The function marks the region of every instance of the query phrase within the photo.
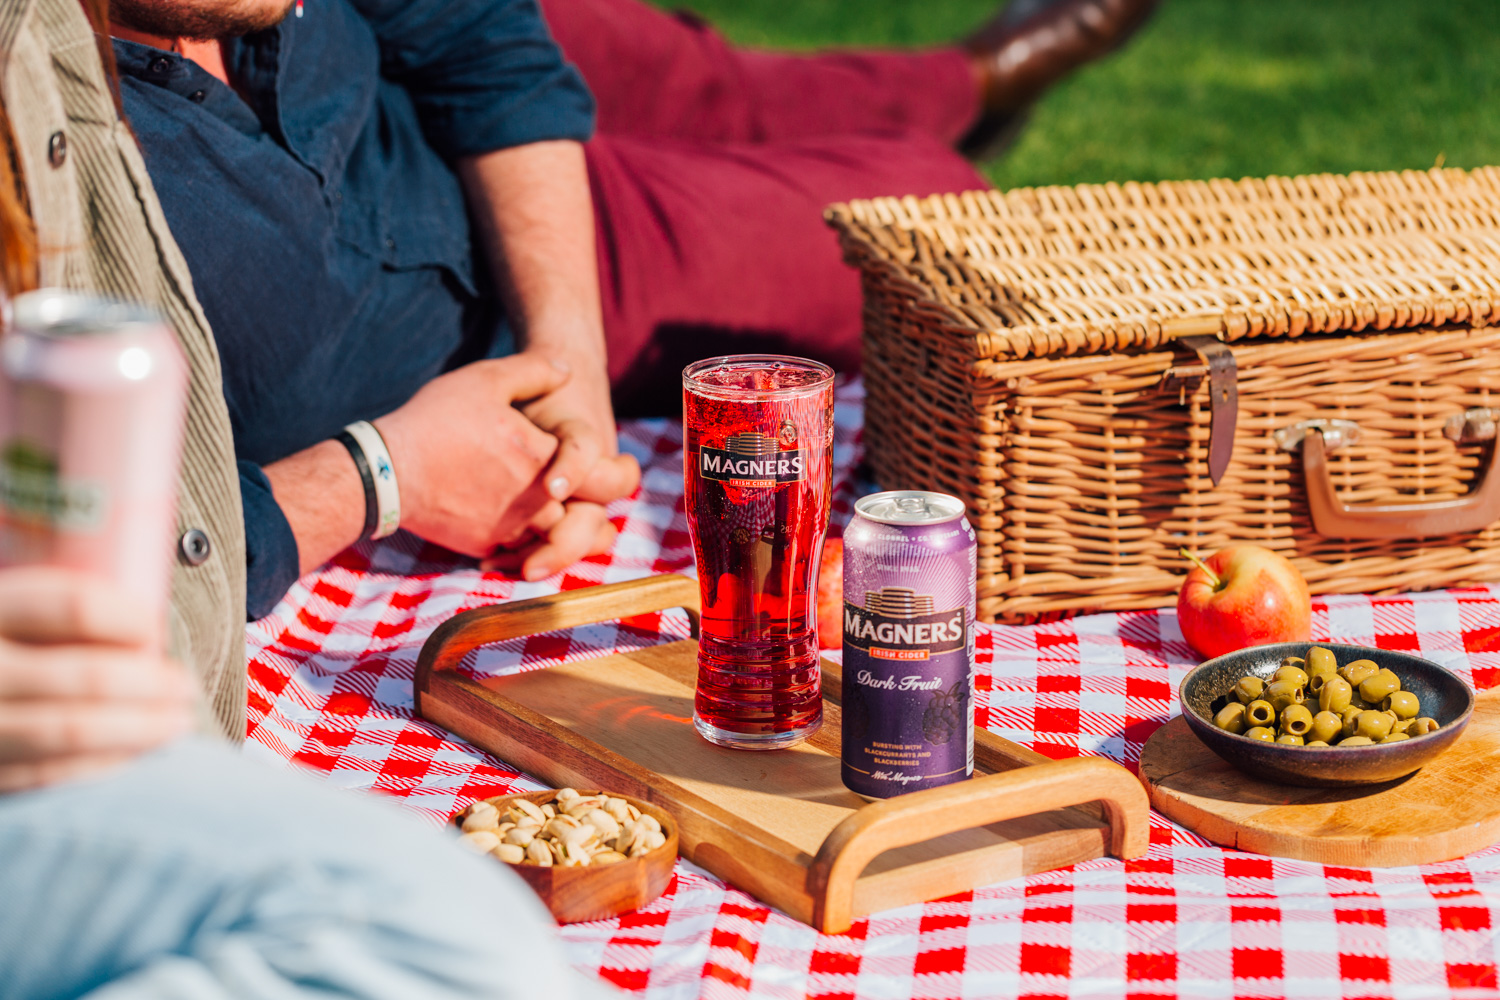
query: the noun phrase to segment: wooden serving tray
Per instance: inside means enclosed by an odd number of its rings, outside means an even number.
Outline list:
[[[597,787],[647,800],[671,812],[680,826],[680,854],[743,890],[826,932],[842,932],[859,916],[1103,856],[1138,857],[1148,848],[1148,804],[1143,788],[1127,770],[1100,757],[1055,761],[982,730],[976,733],[975,778],[870,804],[842,786],[839,765],[839,667],[824,660],[825,721],[822,730],[805,744],[783,751],[737,751],[714,746],[698,736],[691,723],[698,643],[690,639],[480,682],[451,669],[482,644],[677,607],[687,610],[697,636],[698,583],[683,576],[666,575],[478,609],[457,615],[437,628],[421,650],[414,679],[416,713],[554,786]]]
[[[1395,867],[1441,862],[1469,854],[1500,841],[1500,688],[1477,693],[1472,718],[1457,742],[1410,777],[1377,785],[1340,789],[1303,788],[1260,781],[1225,762],[1202,743],[1179,715],[1156,731],[1144,746],[1138,767],[1156,810],[1216,843],[1246,851],[1340,866]]]

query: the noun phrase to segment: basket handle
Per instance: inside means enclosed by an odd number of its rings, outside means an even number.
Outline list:
[[[1102,803],[1109,829],[1108,853],[1120,858],[1136,858],[1147,852],[1149,803],[1143,785],[1122,766],[1100,757],[1053,761],[901,795],[858,809],[830,832],[809,869],[806,887],[814,902],[813,924],[826,933],[839,933],[852,924],[855,884],[870,862],[888,850],[1007,820],[1097,801]]]
[[[457,614],[437,627],[425,642],[419,654],[414,675],[414,694],[416,713],[421,716],[421,697],[432,673],[455,668],[470,652],[481,646],[520,637],[679,607],[688,613],[692,637],[699,636],[700,591],[696,581],[678,574],[662,574],[643,580],[633,580],[483,607]]]
[[[1467,495],[1459,499],[1403,504],[1374,504],[1354,505],[1343,503],[1336,495],[1326,457],[1331,447],[1325,440],[1325,432],[1334,434],[1336,443],[1340,428],[1321,426],[1322,422],[1309,421],[1308,426],[1298,425],[1303,432],[1300,442],[1307,500],[1314,528],[1320,534],[1330,538],[1365,539],[1406,538],[1477,532],[1500,520],[1500,473],[1496,473],[1495,446],[1490,444],[1483,460],[1479,477]]]

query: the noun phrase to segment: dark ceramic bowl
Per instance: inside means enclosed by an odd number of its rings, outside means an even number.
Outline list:
[[[1451,745],[1470,721],[1475,699],[1468,685],[1451,671],[1431,661],[1404,653],[1344,644],[1296,642],[1250,647],[1203,662],[1186,676],[1178,689],[1183,715],[1198,738],[1225,761],[1261,780],[1304,786],[1345,787],[1391,781],[1413,773]],[[1436,719],[1441,728],[1426,735],[1395,743],[1343,748],[1307,747],[1270,743],[1234,734],[1215,727],[1211,721],[1240,677],[1252,675],[1268,680],[1286,656],[1303,656],[1313,644],[1331,649],[1340,665],[1358,659],[1368,659],[1395,672],[1405,689],[1419,696],[1422,715]]]

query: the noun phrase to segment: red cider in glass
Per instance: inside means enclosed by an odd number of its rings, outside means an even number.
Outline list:
[[[805,359],[770,355],[741,355],[702,360],[684,370],[684,431],[686,512],[695,550],[701,594],[701,634],[694,718],[697,731],[712,743],[742,749],[774,749],[792,745],[815,733],[823,720],[815,612],[817,572],[829,516],[833,422],[833,372],[825,366]]]

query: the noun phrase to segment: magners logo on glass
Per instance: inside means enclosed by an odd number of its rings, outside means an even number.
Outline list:
[[[910,588],[888,587],[876,592],[866,592],[863,607],[847,600],[844,606],[844,642],[861,649],[872,658],[905,661],[922,661],[935,655],[966,648],[966,610],[962,608],[934,612],[933,596],[920,595]]]
[[[700,474],[703,478],[723,482],[735,487],[768,488],[781,484],[806,480],[808,462],[802,448],[782,449],[776,438],[754,432],[745,432],[728,437],[724,449],[702,448],[699,453]]]

